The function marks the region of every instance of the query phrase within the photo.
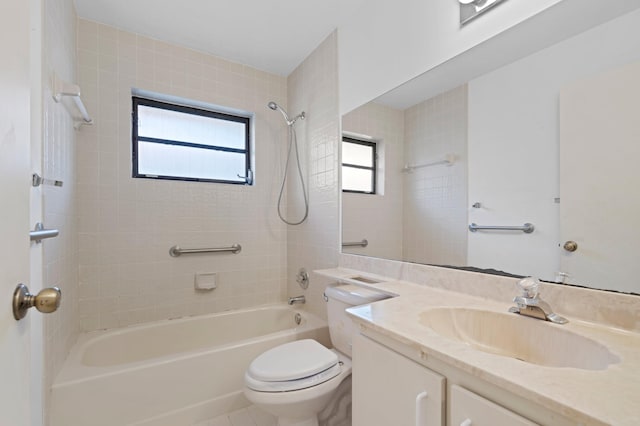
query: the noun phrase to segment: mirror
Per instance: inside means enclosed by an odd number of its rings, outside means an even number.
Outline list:
[[[426,74],[344,115],[342,124],[344,136],[377,143],[376,194],[342,193],[343,252],[434,265],[491,269],[516,275],[535,276],[545,280],[640,294],[640,264],[607,250],[612,244],[585,232],[588,227],[608,230],[606,234],[615,236],[631,259],[640,252],[640,234],[634,231],[635,224],[623,221],[640,215],[640,169],[632,162],[640,153],[629,140],[638,141],[638,126],[633,123],[625,142],[608,152],[612,141],[604,139],[569,144],[570,126],[598,125],[615,118],[570,118],[572,112],[582,108],[584,95],[590,95],[602,75],[608,75],[640,61],[640,12],[634,11],[466,82],[435,87],[432,83],[420,86],[420,79],[433,83]],[[601,178],[585,187],[569,177],[571,171],[585,167]],[[578,258],[588,256],[599,261],[597,269],[581,273]],[[573,203],[579,198],[596,200],[589,208],[576,208]],[[495,229],[470,230],[471,223],[483,227],[513,227],[513,230]],[[637,171],[620,177],[613,172],[622,168]],[[603,158],[599,163],[587,163],[587,156]],[[637,117],[638,101],[630,101]],[[572,241],[577,243],[577,250],[570,251]]]

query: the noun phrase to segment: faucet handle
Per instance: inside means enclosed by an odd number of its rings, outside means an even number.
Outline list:
[[[517,285],[519,289],[520,289],[522,293],[522,297],[534,299],[538,296],[538,290],[540,282],[537,278],[533,277],[527,277],[518,281]]]

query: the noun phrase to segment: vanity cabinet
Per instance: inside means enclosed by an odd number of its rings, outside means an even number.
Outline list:
[[[456,385],[452,385],[450,391],[450,420],[449,424],[452,426],[491,426],[499,425],[520,426],[536,426],[536,424],[476,394]]]
[[[417,363],[359,334],[355,334],[353,338],[352,403],[353,426],[412,426],[416,425],[427,426],[445,426],[444,408],[445,394],[445,378]]]
[[[493,402],[454,383],[459,378],[452,374],[448,383],[449,371],[443,372],[433,370],[361,334],[354,334],[353,339],[353,351],[352,414],[354,426],[493,426],[501,425],[518,426],[536,426],[536,424],[504,407]]]

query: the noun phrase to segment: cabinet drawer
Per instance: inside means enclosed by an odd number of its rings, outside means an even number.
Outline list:
[[[450,426],[494,426],[498,425],[519,426],[538,426],[538,425],[476,394],[458,386],[454,385],[451,388],[450,414],[451,416]]]

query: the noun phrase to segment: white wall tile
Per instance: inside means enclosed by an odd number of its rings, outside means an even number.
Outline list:
[[[405,175],[401,172],[404,160],[404,112],[370,102],[345,115],[342,120],[343,131],[355,133],[372,137],[377,142],[378,156],[377,195],[342,193],[342,241],[354,242],[367,238],[368,244],[367,248],[358,247],[344,249],[350,253],[400,260],[402,256],[403,238],[402,226],[403,212],[403,193],[402,188]]]
[[[286,99],[285,79],[191,50],[81,19],[78,23],[78,39],[88,39],[78,45],[79,80],[87,82],[90,102],[94,102],[96,125],[78,141],[78,219],[81,279],[81,330],[117,327],[147,321],[207,313],[280,301],[285,297],[284,271],[286,267],[286,229],[277,219],[275,211],[279,173],[271,148],[280,144],[281,117],[271,113],[265,106],[271,98]],[[134,87],[256,113],[255,129],[256,185],[249,187],[219,184],[145,180],[131,178],[131,91]],[[175,258],[168,256],[169,247],[176,244],[186,247],[224,246],[239,242],[244,250],[238,255],[209,255]],[[219,287],[212,293],[195,292],[193,274],[203,272],[219,272]]]
[[[63,292],[63,306],[55,313],[44,316],[44,387],[48,389],[77,337],[78,329],[78,300],[80,291],[90,293],[92,289],[78,289],[78,250],[76,214],[77,196],[75,158],[76,132],[73,127],[73,120],[67,107],[53,101],[51,83],[53,75],[72,83],[77,83],[76,59],[91,65],[94,57],[76,53],[76,13],[72,0],[53,0],[44,3],[43,53],[43,87],[42,168],[41,173],[44,177],[64,181],[63,187],[43,186],[43,218],[47,227],[60,229],[60,235],[55,239],[43,242],[43,265],[44,287],[58,286]],[[97,34],[85,40],[82,48],[97,45]],[[45,396],[45,420],[48,410],[48,392]],[[88,276],[90,271],[83,271]]]
[[[303,169],[309,193],[309,217],[302,225],[287,227],[287,274],[288,292],[290,296],[305,294],[307,302],[304,308],[326,319],[326,307],[322,297],[324,290],[329,281],[312,273],[309,289],[302,291],[295,279],[298,269],[303,267],[310,271],[337,265],[339,250],[339,200],[337,151],[340,138],[340,129],[338,104],[337,49],[337,34],[333,33],[288,76],[287,83],[289,114],[294,116],[304,109],[308,118],[295,124]],[[294,170],[290,170],[290,177],[287,189],[287,216],[292,219],[301,218],[303,202]]]
[[[454,154],[456,158],[454,165],[450,166],[439,165],[414,170],[404,176],[404,216],[403,259],[410,262],[453,265],[465,265],[467,256],[467,121],[467,86],[463,85],[405,110],[405,136],[404,155],[406,164],[424,164],[442,159],[447,154]]]

